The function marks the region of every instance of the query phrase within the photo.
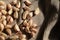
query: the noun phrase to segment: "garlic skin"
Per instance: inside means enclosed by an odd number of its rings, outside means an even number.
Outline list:
[[[19,1],[16,5],[17,9],[18,8],[22,7],[19,5],[21,5]]]
[[[19,26],[16,24],[15,23],[14,30],[16,31],[20,31]]]
[[[24,0],[26,1],[24,3],[28,6],[32,5],[30,4],[32,3],[28,0]]]
[[[11,16],[8,22],[8,24],[14,23],[12,22],[14,21],[12,17]]]
[[[7,21],[9,21],[11,17],[9,14],[6,18],[7,18]]]
[[[0,16],[2,16],[2,13],[0,11]]]
[[[6,16],[4,15],[2,15],[2,20],[6,20]]]
[[[26,19],[29,12],[30,11],[25,11],[23,14],[23,19]]]
[[[8,24],[5,26],[5,29],[12,28],[12,26]]]
[[[8,12],[8,13],[10,16],[13,12],[11,8]]]
[[[5,40],[5,37],[4,36],[0,36],[0,40]]]
[[[31,17],[33,17],[33,12],[30,12],[29,15]]]
[[[12,35],[12,33],[11,29],[6,29],[6,32],[10,35]]]
[[[33,12],[31,12],[27,15],[27,19],[31,19],[33,16]]]
[[[4,5],[5,3],[6,2],[0,1],[0,5]]]
[[[2,22],[4,26],[8,23],[7,22],[6,20],[2,20],[4,21]]]
[[[17,4],[17,0],[13,0],[15,1],[12,1],[12,5],[13,5]]]
[[[36,8],[34,14],[37,15],[41,12],[40,11],[39,8]]]
[[[7,14],[7,11],[5,10],[0,11],[5,15]]]
[[[8,38],[8,35],[2,32],[0,32],[0,36],[1,35],[4,37],[6,38],[4,39]]]
[[[13,15],[16,20],[18,17],[18,12],[17,11],[15,12],[14,13]]]
[[[3,31],[4,30],[4,26],[1,22],[0,24],[0,31]]]
[[[13,6],[12,5],[12,9],[15,11],[19,11],[19,8],[17,8]]]
[[[29,23],[29,26],[32,26],[33,24],[33,20],[31,18],[28,23]]]
[[[7,7],[9,10],[12,9],[12,5],[11,4],[7,4]]]
[[[13,17],[9,16],[7,16],[8,25],[9,24],[10,24],[14,21]]]
[[[0,10],[6,10],[6,6],[5,2],[1,1],[0,2]]]

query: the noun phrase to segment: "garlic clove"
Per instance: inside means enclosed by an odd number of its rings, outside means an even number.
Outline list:
[[[17,20],[18,16],[18,12],[17,11],[13,14],[14,18],[16,18]]]
[[[20,31],[19,26],[16,24],[15,23],[14,30],[16,31]]]
[[[1,22],[0,24],[0,31],[3,31],[4,30],[4,26]]]

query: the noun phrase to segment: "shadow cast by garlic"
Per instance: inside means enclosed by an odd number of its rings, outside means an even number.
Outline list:
[[[39,0],[38,4],[40,9],[41,9],[43,13],[45,18],[43,23],[41,27],[37,36],[36,40],[43,40],[43,36],[45,29],[46,29],[49,22],[50,21],[51,23],[52,19],[53,17],[54,19],[55,14],[58,14],[57,10],[55,6],[51,4],[51,0]],[[50,20],[51,18],[51,22]]]
[[[60,40],[60,30],[59,32],[60,28],[60,6],[59,8],[59,13],[58,11],[59,15],[58,20],[56,24],[52,29],[50,33],[49,38],[51,40],[55,40],[53,39],[58,40]],[[59,3],[59,5],[60,5],[60,4]]]

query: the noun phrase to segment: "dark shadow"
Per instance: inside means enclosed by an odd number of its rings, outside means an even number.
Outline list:
[[[49,21],[49,20],[53,18],[57,12],[57,8],[56,10],[55,6],[51,5],[51,0],[50,1],[48,0],[39,0],[38,4],[40,9],[41,9],[44,15],[45,19],[40,29],[37,37],[36,40],[42,40],[44,32],[44,31],[46,28]]]
[[[59,15],[58,20],[56,24],[51,31],[49,37],[50,40],[55,40],[53,39],[58,40],[60,40],[60,7],[59,9]]]
[[[50,40],[60,40],[60,23],[58,21],[57,23],[51,31],[49,37]]]

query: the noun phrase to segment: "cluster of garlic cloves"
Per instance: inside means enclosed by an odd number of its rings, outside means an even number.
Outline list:
[[[33,23],[32,17],[34,17],[34,16],[39,14],[39,8],[38,8],[33,11],[34,10],[30,10],[29,6],[33,4],[28,0],[23,0],[23,7],[22,5],[23,12],[22,10],[22,15],[19,15],[20,8],[21,6],[21,2],[19,0],[16,0],[12,1],[12,2],[8,4],[4,3],[6,2],[0,1],[0,39],[3,40],[8,40],[6,39],[10,40],[8,39],[13,40],[27,40],[35,36],[35,35],[37,31],[37,24]],[[16,22],[16,24],[15,23],[13,27],[11,24],[16,20],[17,23],[18,20],[17,20],[19,16],[23,16],[20,18],[22,18],[22,22],[19,26]],[[32,37],[27,37],[30,36]]]

